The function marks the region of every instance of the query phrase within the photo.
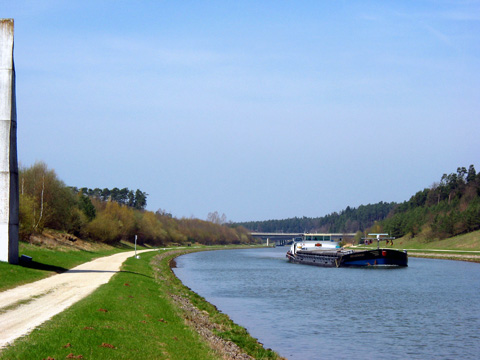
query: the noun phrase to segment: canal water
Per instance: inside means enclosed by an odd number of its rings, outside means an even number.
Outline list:
[[[368,359],[377,358],[402,359],[480,359],[480,264],[455,261],[409,258],[409,267],[384,269],[366,268],[325,268],[288,263],[285,258],[286,246],[276,248],[211,251],[188,254],[177,258],[175,272],[184,284],[231,317],[233,321],[243,326],[267,348],[272,348],[287,359]]]

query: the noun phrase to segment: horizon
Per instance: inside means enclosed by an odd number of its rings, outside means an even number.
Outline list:
[[[224,213],[231,222],[240,222],[322,216],[366,204],[407,201],[412,195],[440,180],[442,174],[455,172],[458,167],[473,165],[479,170],[480,88],[480,2],[452,3],[438,0],[387,4],[378,0],[360,4],[305,1],[297,3],[244,1],[232,4],[219,1],[204,3],[187,2],[135,3],[120,1],[2,1],[2,17],[15,20],[15,42],[14,57],[16,74],[18,158],[26,167],[43,160],[69,186],[96,188],[119,188],[140,189],[148,194],[147,210],[162,209],[176,217],[206,218],[210,212]]]

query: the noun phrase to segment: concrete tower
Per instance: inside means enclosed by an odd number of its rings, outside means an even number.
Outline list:
[[[19,200],[18,183],[17,142],[16,135],[17,126],[16,117],[15,86],[15,74],[13,58],[14,30],[14,23],[13,19],[0,19],[0,261],[7,261],[14,264],[18,263]]]

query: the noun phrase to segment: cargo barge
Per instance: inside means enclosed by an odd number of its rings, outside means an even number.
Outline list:
[[[377,241],[377,249],[359,250],[354,250],[341,248],[337,242],[323,235],[316,236],[316,234],[304,234],[302,241],[294,242],[286,255],[288,261],[295,263],[312,265],[324,267],[357,267],[380,266],[385,266],[404,267],[408,266],[408,255],[406,250],[400,250],[385,248],[380,248],[380,241],[387,241],[392,244],[394,238],[388,237],[388,234],[368,234],[376,237],[372,238],[365,238],[364,241],[370,243],[375,240]]]

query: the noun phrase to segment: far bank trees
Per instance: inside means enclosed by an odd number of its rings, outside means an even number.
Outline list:
[[[413,236],[419,235],[431,239],[441,239],[480,229],[480,174],[476,173],[474,166],[470,165],[468,170],[464,167],[458,167],[456,173],[443,174],[439,183],[435,183],[430,187],[418,192],[407,201],[395,207],[387,219],[382,222],[384,230],[394,236],[399,237],[409,234]]]
[[[265,232],[279,232],[294,233],[313,232],[336,233],[353,233],[359,231],[363,231],[374,225],[375,221],[380,221],[386,218],[390,212],[396,205],[396,203],[380,202],[376,204],[361,205],[357,208],[349,207],[340,212],[335,212],[318,218],[302,217],[297,217],[280,220],[255,221],[236,223],[252,231]]]
[[[376,204],[362,205],[357,208],[348,207],[340,212],[336,212],[319,218],[299,217],[280,220],[255,221],[238,223],[250,230],[262,232],[285,232],[296,233],[311,232],[342,233],[347,232],[351,233],[358,232],[357,239],[367,232],[386,232],[395,237],[401,237],[407,235],[415,236],[419,235],[426,239],[441,239],[480,229],[480,173],[476,172],[474,165],[467,167],[458,167],[456,172],[442,175],[439,182],[434,183],[431,187],[419,191],[408,200],[400,204],[381,202]]]

